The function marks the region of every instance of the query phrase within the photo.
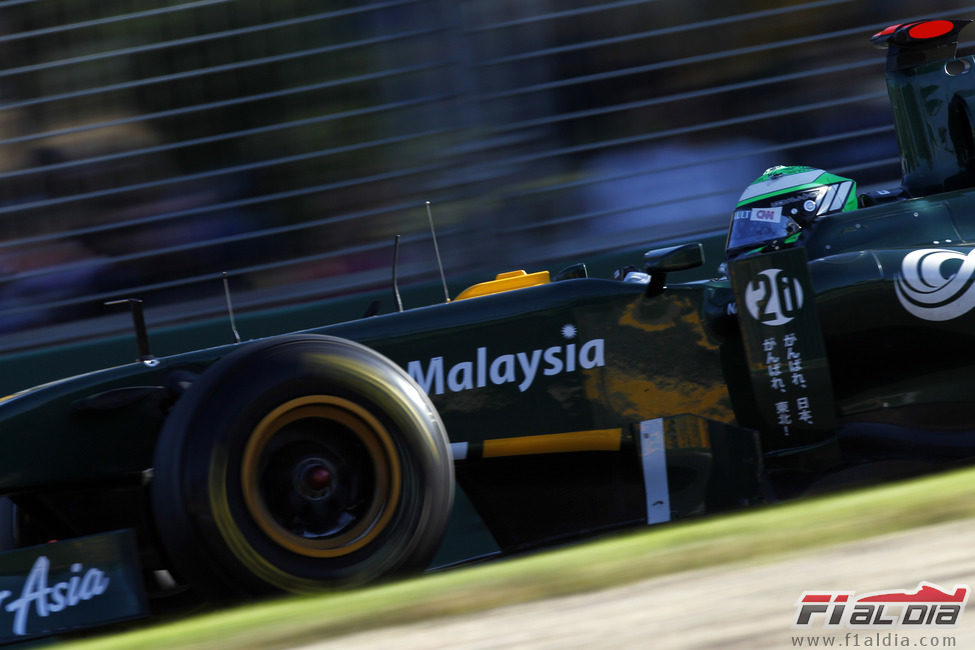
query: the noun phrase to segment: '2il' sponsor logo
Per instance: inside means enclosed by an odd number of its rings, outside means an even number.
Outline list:
[[[957,626],[964,610],[970,593],[969,585],[956,585],[950,590],[945,590],[937,585],[923,581],[912,591],[889,591],[873,592],[857,595],[851,591],[804,591],[796,603],[796,617],[792,628],[807,628],[815,626],[826,628],[877,629],[908,628],[949,628]]]
[[[781,269],[772,268],[762,271],[751,280],[745,289],[745,305],[752,318],[766,325],[774,326],[783,325],[792,321],[801,309],[804,302],[804,293],[799,280],[783,273]]]

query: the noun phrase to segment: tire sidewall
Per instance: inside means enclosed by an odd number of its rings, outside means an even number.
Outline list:
[[[302,335],[285,337],[240,349],[211,367],[177,404],[162,431],[157,452],[158,483],[153,490],[154,503],[169,526],[186,527],[183,532],[163,536],[175,563],[184,565],[181,571],[195,582],[204,576],[234,590],[263,591],[270,587],[297,593],[354,584],[425,567],[436,550],[445,527],[453,491],[453,467],[444,427],[428,397],[405,372],[384,356],[357,343],[331,337]],[[263,532],[246,505],[241,484],[241,465],[246,445],[259,421],[277,406],[306,395],[333,395],[355,402],[378,420],[388,433],[401,471],[396,506],[380,532],[361,548],[336,558],[310,558],[281,548]],[[190,555],[180,563],[175,554]]]

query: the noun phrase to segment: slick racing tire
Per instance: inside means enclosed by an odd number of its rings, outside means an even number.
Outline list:
[[[401,368],[377,352],[348,340],[315,335],[290,335],[250,344],[218,361],[198,379],[178,401],[165,424],[156,447],[151,495],[155,525],[176,575],[208,597],[261,594],[273,590],[302,593],[357,584],[424,568],[429,564],[442,538],[453,500],[453,464],[443,423],[426,394]]]

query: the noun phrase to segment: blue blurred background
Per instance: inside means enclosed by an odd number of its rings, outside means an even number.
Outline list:
[[[224,309],[221,272],[227,272],[240,311],[244,312],[388,286],[394,234],[403,235],[399,275],[404,285],[438,278],[424,205],[431,201],[448,276],[546,268],[548,264],[724,228],[742,188],[773,163],[810,164],[855,178],[861,190],[897,186],[901,172],[883,77],[883,52],[870,48],[869,37],[887,25],[921,17],[975,17],[975,5],[948,1],[842,0],[713,2],[702,0],[391,0],[381,1],[213,0],[5,0],[0,9],[0,353],[128,330],[128,320],[102,306],[112,298],[143,298],[153,326],[174,325],[212,316]]]

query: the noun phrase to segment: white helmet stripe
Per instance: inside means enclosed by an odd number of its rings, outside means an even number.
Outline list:
[[[811,171],[785,175],[767,180],[759,183],[754,183],[748,186],[739,199],[740,202],[759,196],[781,190],[812,183],[820,176],[825,173],[824,170],[817,169]]]
[[[845,181],[839,185],[839,189],[830,206],[830,212],[837,211],[842,209],[848,198],[852,183],[852,181]]]
[[[837,190],[838,184],[833,184],[829,186],[825,195],[821,200],[820,206],[817,212],[817,215],[822,215],[828,210],[832,200]]]

